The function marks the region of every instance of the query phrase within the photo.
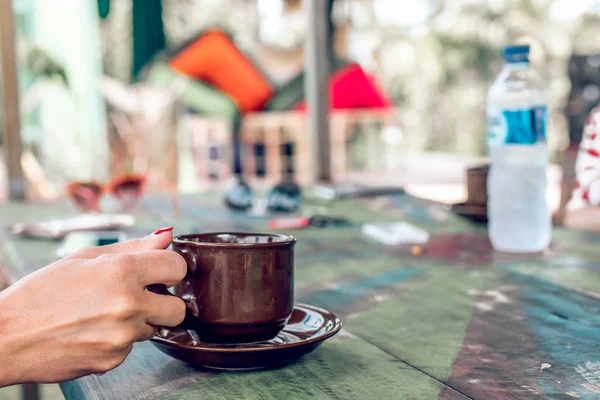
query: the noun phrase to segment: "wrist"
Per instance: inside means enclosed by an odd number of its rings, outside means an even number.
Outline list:
[[[8,386],[20,383],[22,383],[20,378],[21,372],[18,363],[20,357],[16,356],[21,353],[22,344],[15,333],[17,331],[16,322],[16,314],[10,304],[10,299],[6,289],[4,292],[0,293],[0,336],[2,340],[0,343],[0,360],[3,360],[0,364],[0,387]]]

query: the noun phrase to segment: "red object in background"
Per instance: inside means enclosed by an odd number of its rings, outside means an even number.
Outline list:
[[[268,221],[267,226],[271,229],[299,229],[308,227],[311,223],[311,218],[305,217],[291,217],[281,218],[275,219]]]
[[[600,153],[597,150],[593,149],[589,149],[588,148],[587,153],[590,155],[594,157],[600,157]]]
[[[381,91],[375,83],[373,78],[369,77],[358,64],[350,64],[335,72],[329,79],[329,90],[330,108],[335,110],[348,109],[384,109],[393,107],[392,103]],[[306,102],[303,101],[294,108],[297,110],[306,111]]]
[[[314,215],[310,217],[299,216],[278,218],[268,221],[267,226],[271,229],[301,229],[309,226],[319,228],[347,226],[352,223],[348,220],[344,218],[323,215]]]
[[[589,190],[585,190],[587,191],[584,191],[582,195],[582,199],[588,203],[590,202],[589,195]]]
[[[146,180],[145,176],[134,174],[126,174],[115,178],[105,185],[95,182],[82,182],[74,181],[70,183],[67,188],[67,193],[78,207],[85,211],[89,211],[100,212],[100,200],[105,193],[109,193],[120,201],[124,209],[129,209],[134,205],[142,194]]]

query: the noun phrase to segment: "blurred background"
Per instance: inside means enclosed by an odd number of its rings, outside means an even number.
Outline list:
[[[270,129],[281,132],[285,140],[301,143],[294,148],[301,153],[302,128],[304,47],[307,25],[306,11],[301,0],[106,0],[88,1],[64,0],[64,8],[39,0],[14,0],[21,129],[27,179],[36,183],[30,196],[52,197],[61,196],[66,181],[104,179],[113,174],[137,168],[142,157],[161,175],[168,168],[167,179],[177,179],[180,189],[190,191],[201,188],[206,178],[221,181],[227,176],[215,177],[233,131],[239,131],[247,147],[246,158],[252,174],[269,178],[271,171],[261,171],[261,159],[268,156],[260,144],[276,134],[264,133]],[[340,131],[334,146],[345,147],[339,157],[333,155],[334,177],[355,173],[404,180],[398,184],[437,182],[449,185],[461,179],[465,161],[486,156],[485,102],[487,90],[502,67],[501,48],[510,43],[530,43],[533,64],[546,81],[550,96],[549,146],[553,162],[560,162],[560,152],[579,139],[585,117],[600,96],[598,67],[600,63],[600,2],[593,0],[452,0],[403,1],[389,0],[328,0],[330,15],[330,85],[338,84],[337,100],[332,102],[332,131]],[[423,195],[449,201],[464,195],[458,185],[441,190],[421,188]],[[227,80],[228,73],[239,74],[243,88]],[[303,182],[303,155],[297,154],[297,172]],[[165,147],[171,150],[158,161],[151,161]],[[554,181],[560,180],[560,169],[553,172]],[[384,157],[371,157],[384,151]]]
[[[241,139],[244,173],[253,183],[269,185],[281,178],[284,158],[292,158],[297,181],[305,185],[311,183],[304,86],[304,50],[309,18],[303,0],[62,0],[58,3],[45,0],[3,0],[0,24],[6,27],[10,12],[13,16],[15,60],[7,60],[6,28],[2,47],[3,62],[17,65],[15,82],[8,80],[6,67],[2,83],[4,96],[16,82],[17,98],[3,98],[4,113],[0,115],[0,146],[4,146],[0,161],[0,199],[7,200],[9,192],[5,175],[10,156],[6,110],[19,110],[20,167],[27,182],[27,199],[50,200],[62,197],[69,181],[104,181],[124,173],[144,173],[157,190],[173,184],[182,193],[219,188],[232,176],[232,140]],[[544,78],[549,94],[550,205],[556,212],[565,201],[564,177],[572,173],[574,159],[567,156],[569,148],[578,144],[588,112],[600,102],[600,0],[322,0],[328,4],[327,60],[330,98],[331,156],[333,179],[397,184],[420,197],[450,203],[465,199],[465,168],[486,158],[486,94],[502,66],[502,47],[514,43],[530,43],[532,65]],[[16,389],[3,389],[0,394],[2,400],[16,396]],[[60,396],[51,386],[48,398]]]

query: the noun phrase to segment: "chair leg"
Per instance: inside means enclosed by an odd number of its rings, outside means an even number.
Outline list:
[[[25,384],[21,385],[21,399],[24,400],[38,400],[40,399],[40,395],[39,384],[30,383],[29,384]]]

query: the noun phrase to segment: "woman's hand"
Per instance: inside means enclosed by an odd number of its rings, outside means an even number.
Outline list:
[[[136,239],[108,246],[83,249],[32,274],[0,293],[0,386],[29,382],[60,382],[93,373],[103,373],[120,365],[131,350],[133,343],[149,339],[155,334],[155,325],[174,326],[182,322],[185,315],[185,304],[178,297],[155,294],[144,289],[147,285],[161,283],[170,286],[177,284],[186,274],[186,262],[177,252],[166,250],[172,239],[171,227],[140,239]]]

